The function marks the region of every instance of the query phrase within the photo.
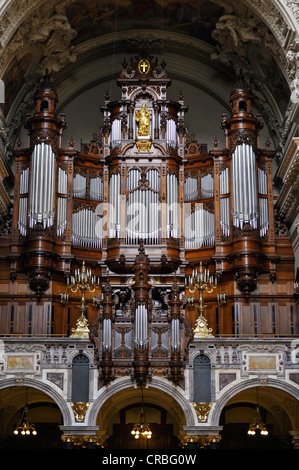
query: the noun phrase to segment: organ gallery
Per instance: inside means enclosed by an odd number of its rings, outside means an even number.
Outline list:
[[[227,99],[231,112],[220,115],[216,133],[223,132],[225,145],[222,149],[216,137],[211,148],[199,141],[186,121],[187,114],[194,103],[185,103],[183,89],[175,101],[168,96],[173,82],[164,60],[148,55],[136,55],[120,63],[117,80],[118,99],[111,99],[108,92],[99,104],[99,126],[90,129],[91,141],[63,144],[63,134],[68,127],[67,115],[57,112],[59,97],[51,74],[47,71],[38,83],[34,96],[34,112],[26,116],[24,125],[29,141],[19,140],[14,151],[15,173],[11,229],[1,234],[2,285],[0,327],[4,343],[4,353],[1,372],[13,385],[18,376],[24,389],[36,388],[42,382],[41,392],[49,395],[63,415],[59,422],[60,444],[68,447],[127,448],[150,448],[142,438],[164,448],[196,448],[229,446],[223,431],[226,417],[221,407],[226,403],[229,417],[233,387],[246,383],[244,390],[250,389],[251,417],[255,414],[256,390],[262,387],[265,407],[266,386],[275,387],[275,381],[287,378],[290,389],[298,387],[298,371],[293,341],[298,335],[298,310],[294,294],[295,272],[293,249],[285,223],[276,216],[272,168],[276,154],[270,142],[261,142],[262,118],[253,112],[253,94],[245,76],[240,72]],[[266,423],[275,446],[273,417],[263,411],[262,420]],[[118,416],[109,422],[113,407]],[[289,430],[297,429],[295,420]],[[145,422],[137,424],[137,415]],[[245,391],[240,400],[247,401]],[[288,395],[282,388],[282,399]]]
[[[215,334],[252,334],[257,333],[253,312],[262,312],[259,334],[294,332],[294,305],[287,290],[282,285],[278,295],[274,290],[281,278],[293,281],[293,262],[289,239],[281,236],[274,214],[271,165],[275,153],[270,147],[259,148],[259,132],[263,125],[260,116],[255,117],[251,111],[252,94],[244,78],[240,77],[229,98],[232,108],[231,116],[221,115],[220,125],[225,135],[226,149],[220,149],[216,143],[209,153],[186,129],[185,116],[189,108],[180,95],[177,102],[167,100],[167,91],[171,84],[164,63],[139,58],[124,63],[118,80],[120,100],[110,101],[108,95],[102,107],[102,124],[90,143],[83,143],[79,152],[71,145],[66,149],[61,148],[61,137],[66,124],[65,116],[57,117],[55,111],[58,97],[48,75],[42,80],[35,95],[36,112],[28,118],[25,125],[29,135],[29,146],[25,149],[20,142],[16,152],[16,179],[13,224],[9,255],[11,276],[29,287],[23,301],[34,293],[34,308],[50,312],[46,324],[43,316],[32,327],[32,333],[68,334],[76,322],[77,302],[68,290],[71,278],[84,262],[100,285],[110,286],[112,298],[108,330],[119,347],[121,343],[118,323],[129,328],[123,347],[132,354],[139,340],[148,353],[149,341],[153,352],[157,348],[160,336],[162,357],[171,355],[170,339],[176,335],[169,302],[175,285],[181,304],[177,318],[186,341],[190,341],[197,314],[198,291],[192,289],[193,303],[187,302],[200,264],[213,280],[213,293],[205,297],[207,321]],[[99,285],[87,301],[97,304],[89,308],[88,319],[99,342],[99,352],[111,347],[112,337],[105,346],[101,336],[106,337],[102,314],[104,297]],[[285,308],[284,320],[276,323],[275,313]],[[68,295],[67,304],[61,305],[59,294],[65,291]],[[142,258],[142,282],[135,278]],[[225,292],[225,303],[220,306],[216,299]],[[134,326],[139,330],[140,338],[134,337]],[[155,328],[166,329],[161,335],[155,333]],[[148,66],[143,73],[143,61]]]

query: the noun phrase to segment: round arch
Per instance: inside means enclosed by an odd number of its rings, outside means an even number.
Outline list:
[[[28,378],[24,378],[20,384],[16,383],[15,379],[9,379],[1,381],[0,386],[0,391],[7,388],[15,388],[20,386],[25,387],[30,387],[38,390],[44,393],[50,397],[55,403],[58,407],[62,415],[63,424],[64,426],[71,425],[72,421],[72,416],[69,408],[65,400],[61,396],[61,395],[48,385],[40,381]]]
[[[96,426],[99,414],[101,419],[100,428],[103,422],[107,429],[109,422],[109,415],[112,405],[115,410],[119,410],[131,403],[135,403],[140,401],[140,390],[134,387],[131,379],[122,379],[108,387],[102,392],[90,407],[86,416],[86,422],[88,426]],[[148,403],[157,404],[169,411],[176,417],[178,426],[181,430],[185,426],[194,426],[196,422],[196,414],[191,404],[178,389],[176,389],[165,381],[158,379],[152,379],[149,385],[144,391],[144,395],[145,399]]]
[[[252,388],[261,387],[267,387],[280,390],[286,393],[296,400],[299,400],[299,391],[296,387],[285,382],[274,379],[268,378],[265,383],[260,383],[262,382],[258,379],[251,379],[240,383],[236,386],[230,388],[220,397],[212,410],[210,417],[209,416],[212,425],[218,425],[220,420],[221,413],[228,402],[239,393]],[[295,425],[294,420],[295,416],[292,416],[288,410],[285,411],[289,417],[291,422]]]

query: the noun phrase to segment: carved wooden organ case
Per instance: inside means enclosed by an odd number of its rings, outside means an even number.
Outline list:
[[[175,381],[181,380],[197,311],[187,303],[188,291],[184,289],[185,279],[200,262],[218,279],[218,290],[205,298],[207,319],[215,335],[289,333],[294,330],[295,312],[288,285],[293,282],[293,255],[288,237],[275,226],[271,166],[274,151],[259,148],[259,132],[263,122],[251,112],[251,93],[244,81],[237,82],[230,96],[232,111],[230,118],[223,114],[221,124],[226,136],[226,149],[219,149],[216,143],[211,152],[188,133],[185,123],[186,106],[181,95],[176,102],[167,99],[167,88],[172,84],[164,65],[147,58],[137,58],[125,64],[117,81],[121,91],[121,99],[111,102],[108,96],[102,106],[103,124],[99,133],[77,151],[71,141],[68,149],[61,148],[61,138],[65,123],[64,115],[59,119],[56,115],[57,94],[51,82],[44,80],[36,92],[36,113],[26,121],[29,137],[29,147],[16,149],[16,174],[12,238],[9,257],[11,276],[28,280],[30,293],[35,293],[40,303],[50,298],[52,311],[51,332],[67,334],[70,323],[75,324],[77,299],[69,297],[67,305],[60,304],[59,292],[65,288],[65,280],[84,260],[101,280],[102,288],[96,299],[89,299],[88,319],[91,326],[91,337],[95,344],[102,380],[106,382],[118,374],[133,374],[141,383],[152,374],[165,374]],[[226,293],[226,302],[218,302],[220,292]],[[43,324],[36,324],[37,333],[43,331]]]

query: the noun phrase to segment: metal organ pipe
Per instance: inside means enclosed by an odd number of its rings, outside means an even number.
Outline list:
[[[228,167],[221,171],[219,179],[220,193],[221,198],[220,199],[220,224],[221,230],[224,236],[229,236],[230,232],[230,222],[229,199],[229,176]]]
[[[161,224],[160,221],[160,203],[159,199],[160,181],[160,176],[158,171],[154,169],[147,172],[148,187],[143,189],[139,189],[139,182],[141,178],[141,173],[139,169],[133,169],[129,171],[127,179],[127,189],[129,193],[127,203],[126,228],[126,244],[138,244],[140,239],[143,239],[145,244],[155,244],[160,243]]]
[[[35,145],[31,159],[30,186],[29,215],[29,225],[31,228],[37,223],[41,223],[44,228],[52,226],[54,222],[55,185],[55,155],[50,145],[43,142]]]
[[[96,248],[102,248],[103,223],[103,219],[90,209],[82,209],[77,212],[73,213],[72,218],[72,236],[73,244],[85,247]]]
[[[101,178],[100,177],[90,178],[90,199],[92,200],[99,201],[103,201],[103,182]]]
[[[194,211],[191,210],[191,204],[186,204],[185,207],[184,229],[185,233],[185,248],[199,248],[197,247],[212,245],[215,239],[215,215],[204,208],[203,204],[198,202],[194,206]],[[185,195],[185,203],[199,199],[197,179],[195,178],[188,177],[185,182],[185,187],[184,191]],[[208,174],[201,178],[201,198],[204,199],[213,197],[214,193],[214,180],[212,175]]]
[[[139,305],[138,305],[135,311],[135,339],[134,339],[137,349],[143,349],[147,348],[148,344],[148,318],[146,306],[143,304]]]
[[[28,198],[28,190],[29,172],[29,168],[25,168],[20,175],[19,190],[20,199],[19,197],[18,223],[18,228],[21,235],[26,236],[27,230],[27,220]]]
[[[166,199],[167,203],[166,220],[166,229],[167,237],[172,237],[177,238],[179,235],[179,215],[178,192],[178,179],[176,175],[168,173],[167,176],[167,190]]]
[[[265,236],[267,232],[269,227],[268,204],[268,198],[266,197],[268,193],[267,182],[267,175],[264,169],[258,168],[258,174],[259,196],[259,222],[260,236]]]
[[[185,217],[185,248],[196,248],[204,246],[208,246],[213,244],[215,239],[215,218],[213,213],[211,213],[204,208],[202,203],[195,203],[195,210]]]
[[[174,120],[173,119],[169,119],[167,120],[166,135],[166,142],[168,147],[172,146],[170,147],[176,148],[177,140],[176,124]]]
[[[103,350],[105,352],[111,351],[112,341],[112,337],[111,320],[106,318],[103,321],[103,336],[102,340]]]
[[[62,197],[59,195],[67,195],[67,172],[60,167],[58,169],[58,188],[57,209],[57,236],[61,236],[64,232],[67,224],[67,197]]]
[[[201,198],[203,199],[210,198],[214,196],[214,181],[212,175],[209,174],[201,178]]]
[[[117,147],[115,146],[120,146],[121,142],[121,120],[119,119],[114,119],[112,123],[111,130],[111,142],[112,148]]]
[[[29,193],[28,192],[28,188],[29,172],[29,168],[25,168],[27,169],[23,170],[20,176],[20,180],[19,193],[20,195]]]
[[[244,223],[249,223],[253,228],[257,228],[257,219],[258,215],[257,206],[257,191],[255,154],[251,145],[242,143],[242,144],[237,146],[232,155],[232,200],[233,222],[234,226],[243,228]]]
[[[197,178],[188,177],[185,182],[184,185],[184,200],[187,201],[193,201],[198,199],[198,195]]]
[[[112,174],[110,178],[109,185],[109,228],[108,235],[110,238],[114,238],[119,237],[120,231],[120,185],[121,183],[120,174]]]
[[[179,319],[172,319],[171,326],[171,349],[174,351],[178,351],[180,348],[180,323]]]
[[[83,176],[79,174],[76,174],[73,181],[73,191],[74,197],[81,198],[86,198],[86,185],[87,187],[86,181],[86,177]]]

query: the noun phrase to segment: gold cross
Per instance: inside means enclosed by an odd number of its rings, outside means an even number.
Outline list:
[[[148,61],[144,60],[139,63],[139,70],[143,73],[147,73],[149,69],[149,65]]]

